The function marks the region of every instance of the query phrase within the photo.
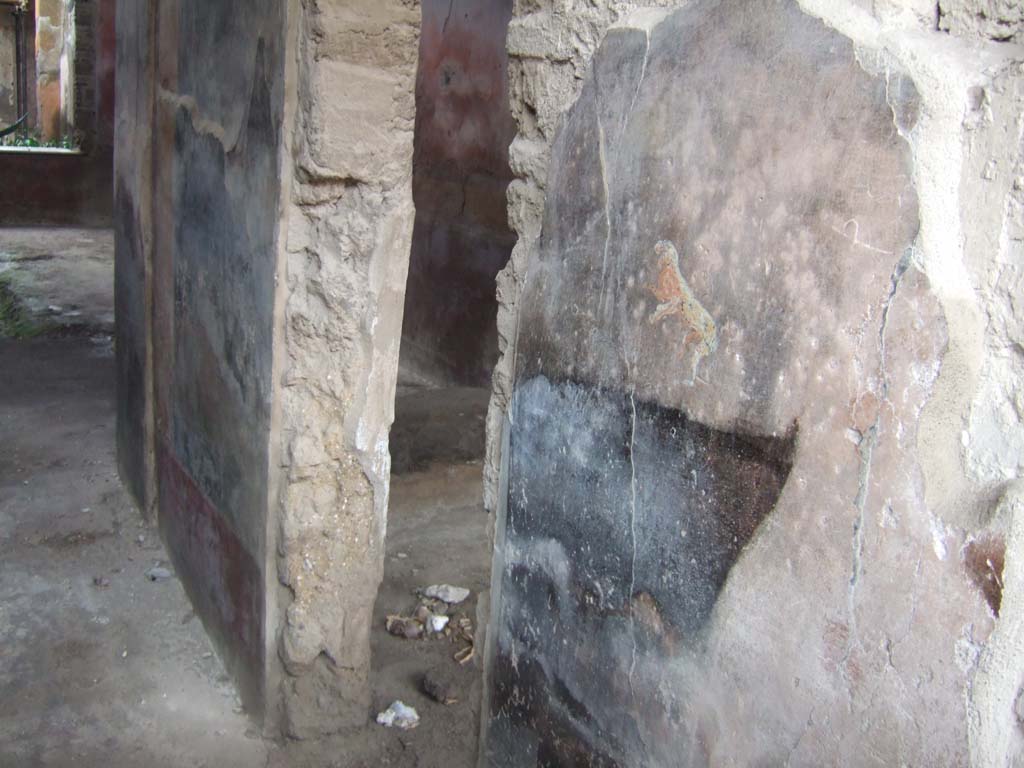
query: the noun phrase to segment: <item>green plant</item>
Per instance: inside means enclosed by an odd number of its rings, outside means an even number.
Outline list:
[[[29,339],[42,333],[47,329],[42,325],[34,322],[31,313],[22,303],[13,289],[9,276],[0,274],[0,338]]]
[[[80,138],[78,132],[63,135],[56,139],[42,140],[39,130],[31,131],[20,131],[5,137],[0,138],[0,146],[32,148],[51,148],[74,149],[80,146]]]

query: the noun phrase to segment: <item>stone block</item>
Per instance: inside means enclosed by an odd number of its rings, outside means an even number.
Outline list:
[[[398,93],[403,79],[384,70],[356,65],[347,62],[324,59],[314,71],[311,87],[320,107],[311,115],[309,130],[311,157],[319,168],[331,175],[366,180],[382,177],[390,178],[410,172],[405,164],[412,160],[406,149],[408,140],[380,127],[394,124],[403,117]]]

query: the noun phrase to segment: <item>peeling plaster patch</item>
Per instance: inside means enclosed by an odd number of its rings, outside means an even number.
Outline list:
[[[229,142],[223,125],[202,115],[194,97],[173,92],[160,88],[158,92],[160,102],[175,109],[182,108],[190,117],[193,129],[197,135],[211,136],[221,144],[225,153],[231,152],[236,145],[240,134],[236,134]]]
[[[1003,537],[995,534],[987,534],[967,542],[963,550],[963,559],[965,568],[976,587],[981,591],[995,616],[999,616],[1003,587],[1003,576],[1005,557],[1005,541]]]

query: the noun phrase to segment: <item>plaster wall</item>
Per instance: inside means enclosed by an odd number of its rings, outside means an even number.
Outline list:
[[[673,373],[664,381],[645,357],[649,342],[627,343],[646,363],[621,362],[599,316],[542,320],[536,307],[586,302],[569,288],[550,305],[523,297],[534,271],[549,288],[600,256],[551,223],[560,219],[584,231],[626,215],[617,196],[644,162],[616,178],[631,144],[615,145],[615,133],[630,114],[615,97],[616,70],[646,62],[646,89],[677,82],[639,53],[602,74],[593,57],[600,44],[651,47],[665,16],[624,3],[517,3],[509,35],[511,104],[520,129],[512,146],[509,218],[520,239],[499,281],[501,358],[489,417],[488,508],[497,515],[493,588],[516,591],[495,594],[487,663],[493,722],[485,724],[488,761],[531,766],[541,756],[616,764],[680,764],[783,762],[802,764],[881,762],[1008,766],[1021,759],[1022,739],[1015,708],[1021,688],[1019,457],[1024,441],[1017,404],[1022,359],[1016,354],[1021,247],[1018,190],[1022,148],[1021,51],[1009,33],[952,22],[937,30],[940,8],[923,3],[805,2],[799,10],[845,42],[857,71],[887,86],[890,131],[898,132],[915,219],[904,232],[908,256],[903,268],[867,267],[856,278],[877,282],[875,310],[865,311],[883,330],[853,369],[851,396],[834,399],[835,422],[800,416],[793,461],[769,516],[720,577],[723,555],[696,566],[681,594],[708,579],[721,586],[705,625],[691,621],[642,584],[649,544],[611,556],[626,561],[626,588],[585,619],[588,593],[573,576],[601,574],[593,565],[601,541],[642,541],[679,501],[650,497],[645,464],[676,452],[644,441],[664,409],[716,430],[727,425],[714,415],[734,390],[723,370],[710,367],[691,389],[693,356],[667,364]],[[612,457],[624,452],[625,472],[591,459],[604,500],[537,484],[545,474],[525,457],[554,455],[566,434],[578,446],[589,429]],[[574,123],[587,82],[596,88],[601,154],[573,170],[570,152],[553,162],[552,146]],[[686,287],[715,303],[731,290],[711,287],[722,266],[714,245],[697,241],[679,259]],[[849,451],[847,467],[811,502],[800,479],[809,444],[821,441],[816,457]],[[669,206],[666,222],[699,230],[700,191]],[[614,240],[607,263],[640,266],[641,253]],[[765,435],[789,435],[787,419],[776,422],[778,394],[754,398],[775,414]],[[776,10],[733,39],[742,50],[774,23]],[[642,198],[630,211],[641,231],[662,202]],[[612,306],[630,305],[628,283],[604,283]],[[594,517],[603,505],[622,533],[601,535]],[[975,6],[943,4],[942,15],[980,18]],[[913,121],[894,99],[907,86],[916,97]],[[601,695],[588,690],[582,670],[602,669]],[[692,25],[714,18],[712,4],[694,3]],[[548,641],[561,636],[582,649],[565,657]],[[571,557],[556,550],[571,527],[578,551]],[[886,398],[892,402],[869,417],[863,397]],[[770,377],[771,355],[761,354],[753,370]],[[532,450],[515,445],[547,436],[554,442]],[[614,641],[616,623],[626,622],[624,648]],[[628,313],[614,327],[644,327]],[[565,264],[545,267],[545,247]],[[600,702],[621,697],[613,717]],[[701,507],[682,505],[693,525]],[[743,431],[767,415],[745,416]],[[724,106],[736,92],[726,87],[719,95]],[[515,659],[511,679],[501,657]],[[719,173],[728,153],[708,167]],[[565,199],[580,209],[568,216]]]
[[[118,112],[117,235],[117,337],[119,388],[119,462],[126,482],[144,508],[155,505],[160,530],[184,587],[253,715],[263,717],[266,704],[266,591],[268,463],[274,305],[280,206],[280,155],[284,102],[284,8],[270,1],[258,4],[166,2],[151,10],[122,3],[118,66],[123,98]]]
[[[147,10],[122,3],[117,68],[121,87],[117,127],[119,458],[122,474],[143,508],[153,508],[182,582],[247,703],[269,731],[303,738],[365,723],[368,705],[369,623],[381,571],[389,470],[387,432],[392,416],[405,278],[412,227],[411,166],[419,6],[415,2],[207,4],[181,0]]]
[[[505,41],[512,0],[481,2],[430,0],[423,4],[416,91],[417,106],[413,164],[413,191],[416,213],[405,302],[400,377],[404,383],[487,385],[497,356],[495,276],[507,261],[515,238],[507,225],[505,192],[511,177],[507,153],[516,128],[508,107]]]
[[[151,516],[155,507],[155,488],[152,410],[153,400],[151,324],[152,313],[153,195],[152,157],[153,111],[156,84],[155,61],[155,15],[147,10],[150,6],[122,3],[117,7],[117,25],[120,32],[117,42],[118,77],[120,96],[117,104],[115,134],[119,140],[115,157],[114,198],[115,214],[115,296],[117,391],[117,456],[119,473],[129,492],[146,516]]]
[[[805,246],[779,251],[807,259],[738,258],[723,267],[678,223],[693,213],[636,173],[637,142],[615,144],[637,99],[654,127],[678,126],[644,87],[670,91],[680,84],[665,14],[628,3],[517,3],[508,36],[510,95],[518,130],[510,155],[509,219],[519,239],[498,284],[500,360],[488,424],[487,507],[495,515],[494,612],[500,623],[488,639],[489,703],[498,702],[486,731],[493,760],[532,766],[540,753],[633,765],[638,754],[652,760],[805,762],[864,761],[1004,765],[1021,751],[1016,721],[1021,645],[1019,328],[1021,48],[971,32],[941,33],[921,4],[757,1],[755,12],[699,1],[670,22],[689,34],[708,18],[724,49],[763,45],[764,27],[786,37],[782,13],[817,41],[807,52],[789,42],[786,61],[815,85],[812,53],[837,71],[855,133],[870,149],[835,182],[814,162],[789,181],[837,194],[806,196],[826,213],[843,210],[845,194],[871,208],[864,233],[842,221],[809,237],[863,260],[831,271]],[[316,736],[366,722],[369,621],[381,574],[389,479],[388,450],[413,218],[414,85],[420,12],[417,2],[318,2],[206,7],[181,0],[147,11],[121,6],[132,28],[118,66],[136,90],[123,111],[118,244],[130,255],[119,268],[122,384],[137,394],[126,400],[121,449],[152,451],[139,464],[120,458],[133,488],[158,500],[160,524],[191,596],[251,705],[293,737]],[[569,531],[578,546],[613,544],[597,583],[618,587],[593,626],[567,621],[562,627],[607,679],[596,695],[621,703],[611,714],[579,691],[580,676],[563,676],[553,698],[532,677],[508,678],[508,616],[526,617],[526,635],[551,639],[537,620],[563,599],[568,620],[590,592],[547,592],[542,579],[594,561],[547,545]],[[752,329],[747,343],[708,329],[688,294],[711,319],[762,306],[768,281],[749,270],[778,265],[781,297],[812,295],[808,306],[840,317],[819,332],[843,343],[839,384],[820,384],[831,361],[805,330],[821,320],[806,308]],[[613,225],[634,215],[674,244],[678,304],[666,323],[641,322],[627,310],[645,287],[662,291],[662,267],[639,263],[655,247],[611,249]],[[716,493],[747,511],[735,532],[709,526],[708,562],[680,561],[674,520],[661,514],[696,489]],[[607,463],[590,462],[613,524],[603,537],[582,506],[551,504],[573,484],[549,479],[569,454],[567,438]],[[562,331],[588,327],[572,313],[576,270],[597,260],[612,267],[586,296],[612,314],[592,327],[628,334],[585,345]],[[574,668],[543,642],[521,647],[521,670]],[[687,450],[714,459],[694,487],[672,486],[690,467]],[[679,566],[664,570],[691,604],[672,604],[656,586],[661,561]],[[597,246],[572,250],[562,226],[606,234]],[[697,337],[668,338],[685,304]],[[552,293],[523,293],[532,275],[549,274]],[[709,104],[727,104],[729,91],[700,80]],[[598,88],[594,54],[603,43],[610,66]],[[723,175],[721,160],[710,151],[693,167]],[[819,146],[823,132],[808,131],[796,149]],[[561,712],[530,710],[539,699],[562,703]],[[762,73],[769,98],[786,80]],[[720,344],[749,365],[713,357]],[[854,185],[861,170],[884,187]],[[833,286],[820,296],[809,290],[817,278]],[[794,374],[789,390],[768,375]],[[500,696],[510,680],[522,700]],[[152,146],[134,131],[151,124]],[[743,482],[761,477],[759,495]]]

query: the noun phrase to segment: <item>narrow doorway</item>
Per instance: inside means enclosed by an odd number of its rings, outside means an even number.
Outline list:
[[[498,357],[495,279],[508,260],[516,238],[507,223],[508,149],[516,130],[508,105],[505,39],[512,8],[512,0],[424,0],[417,83],[413,186],[416,214],[406,292],[394,422],[390,436],[392,468],[384,574],[375,609],[373,637],[374,708],[379,712],[398,699],[413,707],[431,727],[403,733],[402,740],[415,739],[419,753],[448,757],[446,764],[460,764],[477,753],[482,675],[481,594],[488,593],[492,553],[488,518],[482,505],[486,415],[491,389],[491,374]],[[446,585],[470,591],[466,599],[450,603],[424,594],[429,587]]]

